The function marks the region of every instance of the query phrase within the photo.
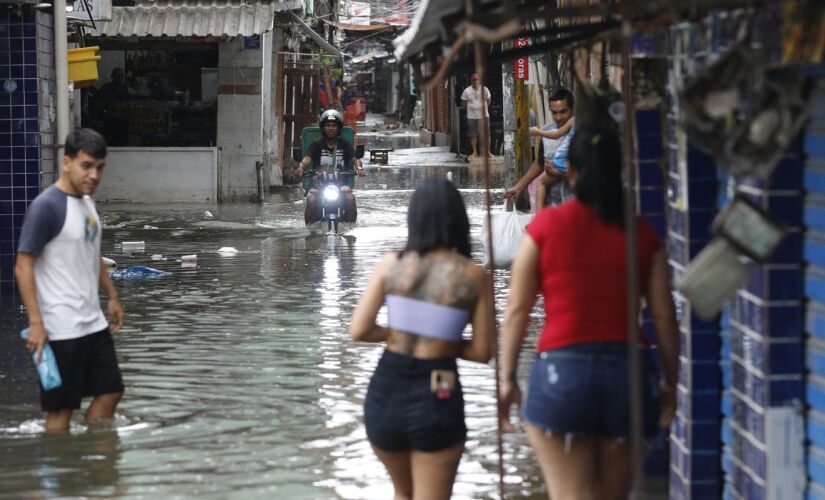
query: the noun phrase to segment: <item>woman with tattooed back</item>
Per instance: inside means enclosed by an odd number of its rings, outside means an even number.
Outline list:
[[[494,333],[486,321],[491,307],[485,285],[488,274],[470,259],[469,224],[464,204],[458,191],[448,180],[427,180],[413,195],[408,212],[408,241],[403,251],[386,255],[377,266],[353,315],[350,329],[351,339],[370,342],[386,342],[386,348],[368,387],[365,404],[365,423],[368,438],[376,454],[386,467],[394,485],[396,499],[446,499],[450,497],[466,434],[462,389],[456,367],[456,357],[484,363],[490,359]],[[389,325],[380,327],[375,321],[380,308],[386,301]],[[472,337],[464,338],[462,333],[469,322],[472,326]]]

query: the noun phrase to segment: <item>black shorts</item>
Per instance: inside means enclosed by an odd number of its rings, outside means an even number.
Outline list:
[[[124,388],[121,374],[117,360],[111,335],[108,327],[101,331],[74,339],[49,341],[55,356],[62,381],[62,386],[48,391],[40,390],[42,411],[55,411],[63,409],[79,409],[82,397],[122,392]]]
[[[365,425],[369,441],[379,449],[387,451],[417,450],[422,451],[436,451],[448,448],[464,442],[466,437],[463,395],[456,369],[455,358],[424,360],[391,352],[385,351],[369,384],[365,404]],[[456,373],[456,383],[448,398],[440,397],[431,391],[431,374],[432,370],[448,370]]]

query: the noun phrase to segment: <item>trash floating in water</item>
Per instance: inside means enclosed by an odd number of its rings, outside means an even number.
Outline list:
[[[153,254],[150,258],[154,261],[159,261],[163,260],[163,256],[160,254]]]
[[[232,247],[222,247],[216,251],[220,254],[229,255],[233,255],[239,253],[239,252],[236,248]]]
[[[181,261],[184,262],[193,262],[197,260],[197,255],[195,254],[191,254],[189,255],[185,255],[181,256]]]
[[[127,252],[143,252],[145,249],[145,241],[124,241],[121,245],[122,251]]]
[[[381,184],[381,188],[382,190],[386,190],[388,189],[388,185],[386,184]]]
[[[103,262],[107,269],[116,269],[117,267],[117,263],[115,260],[105,257],[101,257]]]
[[[453,182],[453,173],[450,171],[448,171],[446,175],[446,179],[450,182]]]
[[[198,267],[197,262],[193,261],[182,261],[181,264],[181,268],[196,268]]]
[[[152,278],[162,277],[171,275],[171,273],[153,268],[144,266],[135,266],[120,270],[111,272],[109,276],[113,279],[129,279]]]
[[[204,213],[204,216],[207,218],[212,218],[214,217],[212,213],[208,210],[207,209]]]
[[[145,225],[144,224],[143,229],[156,230],[158,229],[158,227],[150,225]]]

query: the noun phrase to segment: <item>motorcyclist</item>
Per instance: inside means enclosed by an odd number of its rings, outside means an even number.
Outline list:
[[[319,122],[322,134],[322,138],[310,144],[305,157],[300,162],[295,172],[299,176],[303,176],[305,172],[315,174],[318,170],[327,171],[334,165],[335,171],[352,173],[351,161],[354,166],[355,175],[364,176],[363,167],[360,159],[356,157],[355,149],[349,141],[339,136],[343,127],[343,115],[335,109],[328,109],[322,113]],[[305,221],[307,225],[320,220],[320,206],[317,189],[311,186],[312,176],[308,176],[304,179],[305,189],[309,187],[305,207]],[[343,186],[342,191],[345,196],[345,212],[342,218],[342,222],[355,222],[357,215],[357,210],[352,188],[354,184],[354,178],[350,177],[348,186]]]

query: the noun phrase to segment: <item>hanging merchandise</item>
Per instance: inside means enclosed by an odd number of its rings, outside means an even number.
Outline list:
[[[691,144],[717,156],[723,153],[725,144],[724,140],[733,120],[735,111],[747,87],[755,84],[759,74],[755,69],[755,55],[744,46],[738,45],[731,49],[703,71],[697,74],[686,83],[681,93],[680,100],[684,119],[683,123],[691,139]]]
[[[718,315],[725,303],[735,297],[737,290],[747,283],[749,276],[748,269],[742,262],[736,250],[726,239],[717,237],[710,243],[692,260],[683,274],[676,284],[677,289],[690,301],[692,311],[702,318],[711,319]]]
[[[777,77],[767,78],[754,100],[755,104],[744,112],[745,117],[728,136],[724,151],[724,161],[721,165],[734,177],[757,176],[765,179],[770,176],[789,144],[797,136],[807,119],[807,114],[803,94],[803,78],[796,70],[792,69]]]
[[[770,258],[783,238],[786,231],[783,224],[766,214],[755,204],[738,194],[730,204],[715,217],[713,224],[713,229],[716,234],[724,238],[739,251],[758,263],[766,263]]]

